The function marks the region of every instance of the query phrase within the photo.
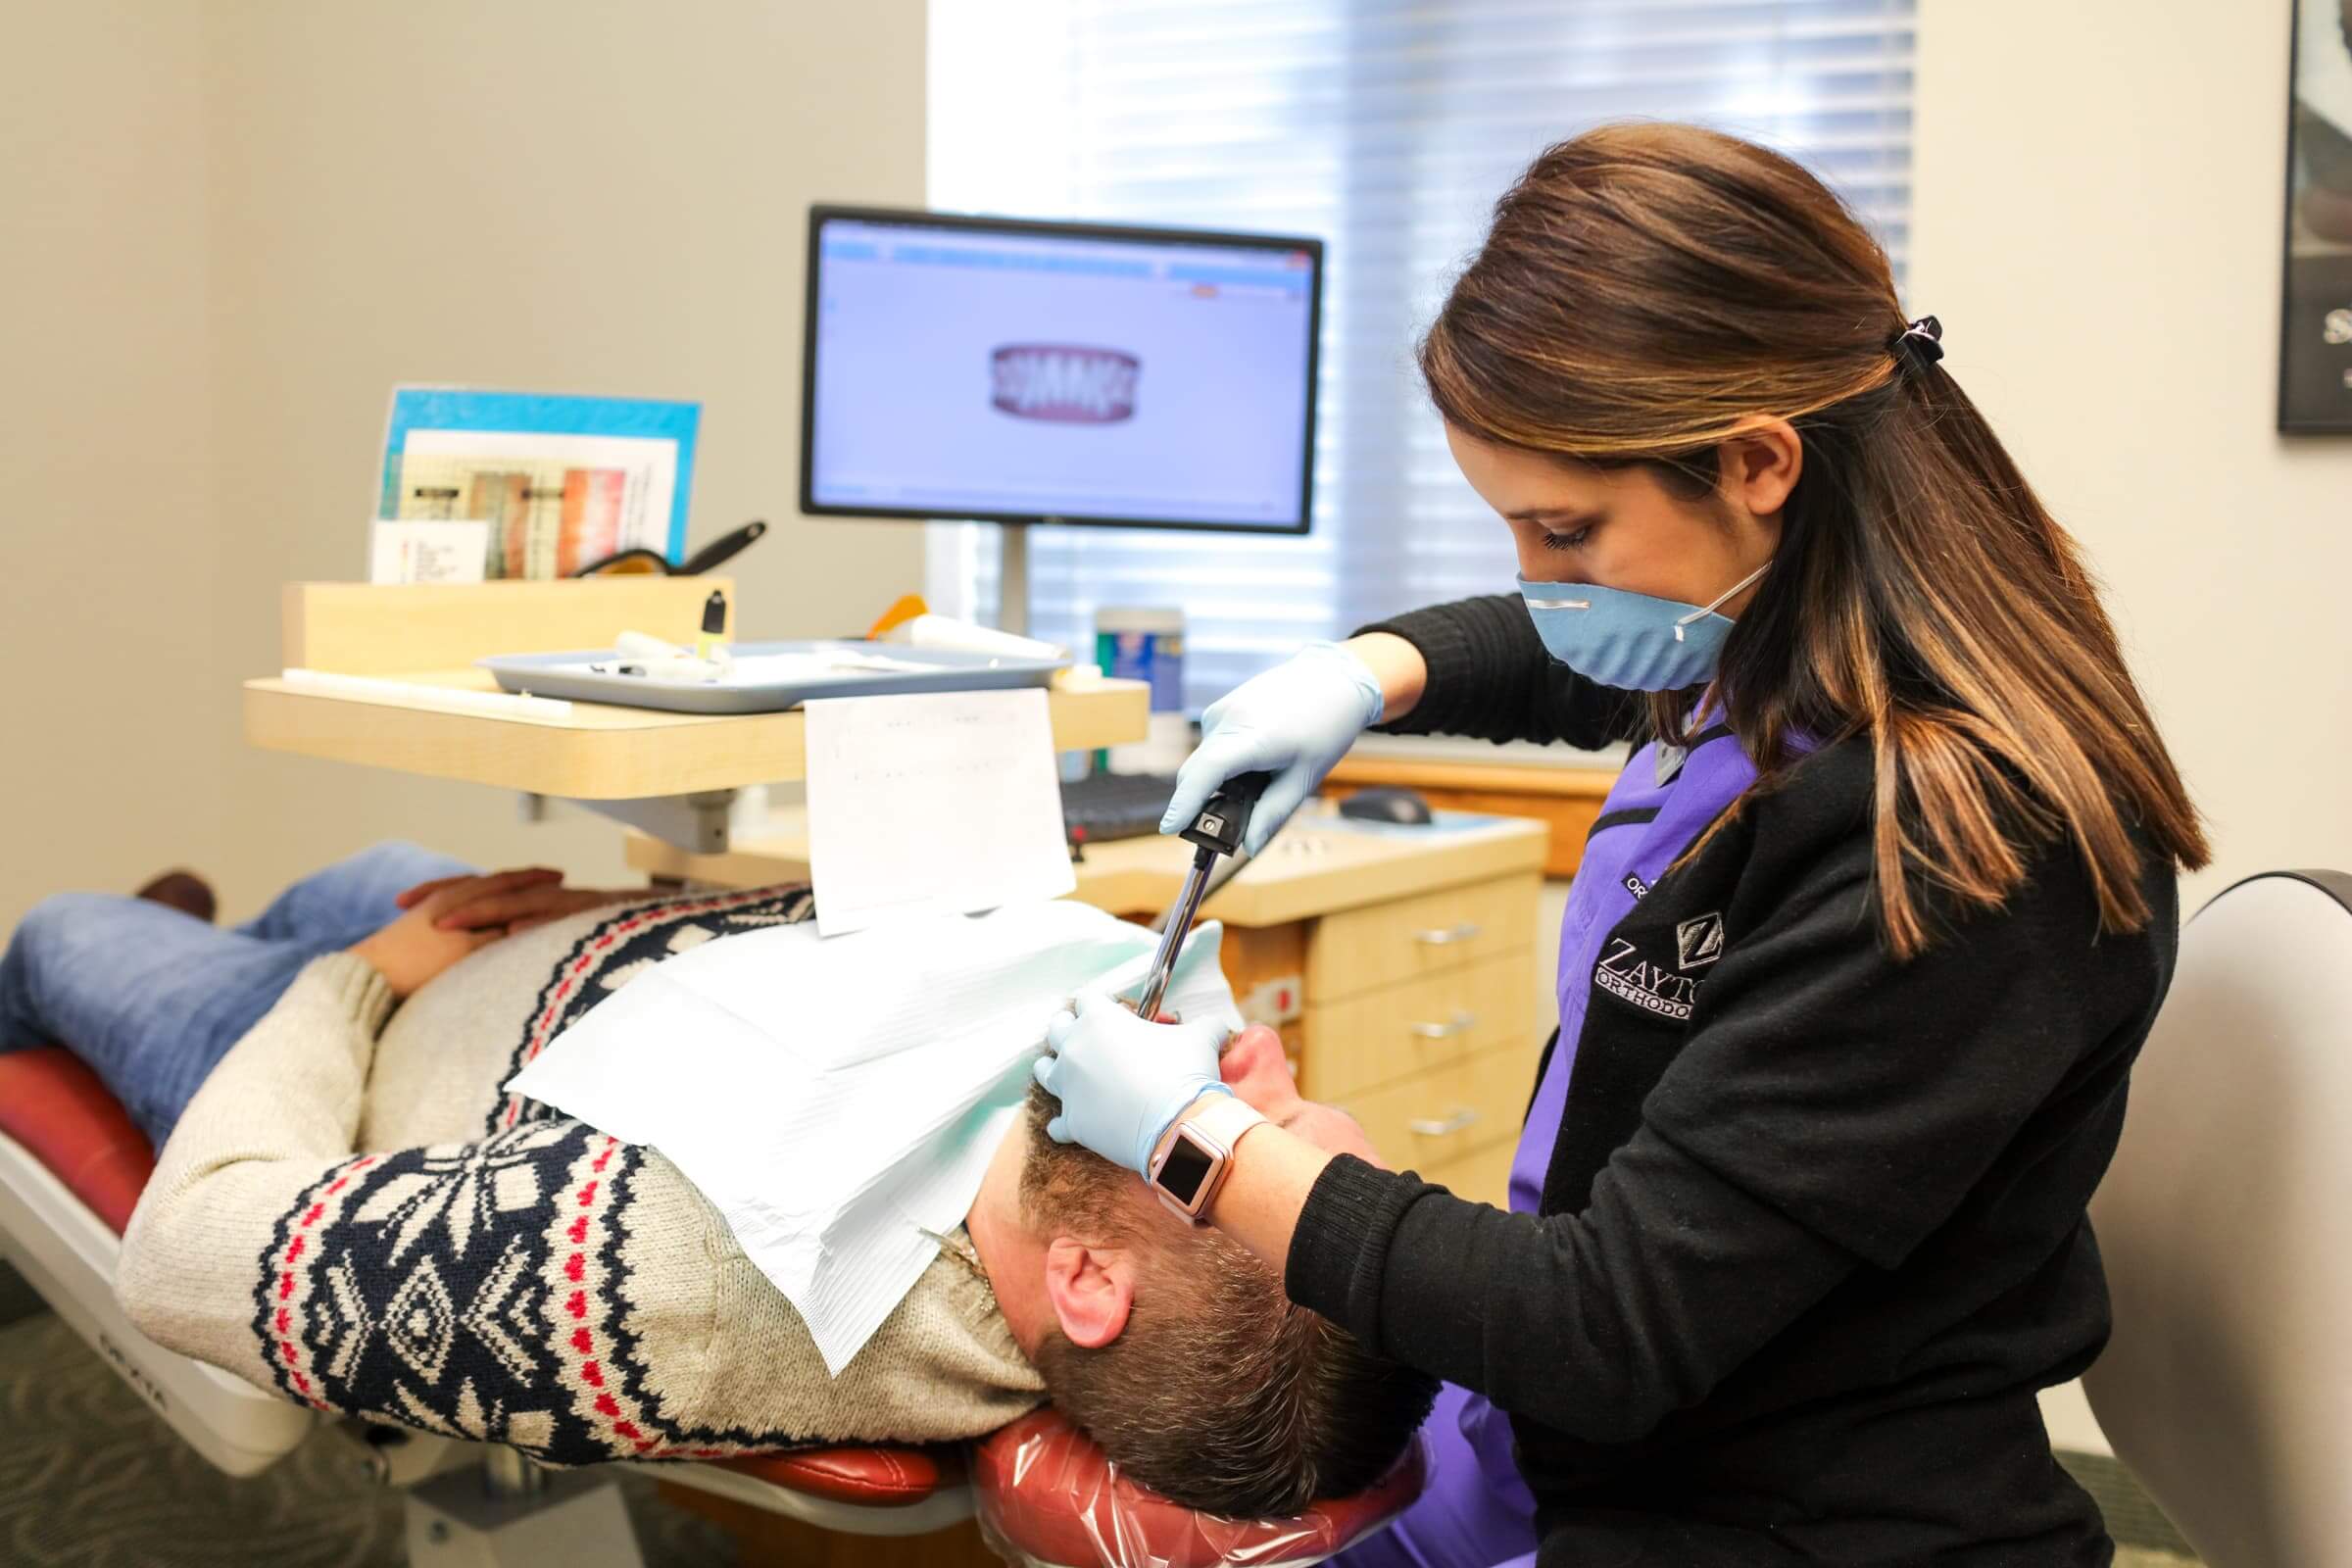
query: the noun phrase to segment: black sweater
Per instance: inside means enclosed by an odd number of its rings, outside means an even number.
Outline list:
[[[1301,1213],[1286,1262],[1289,1294],[1396,1358],[1483,1394],[1511,1416],[1547,1564],[2106,1564],[2113,1552],[2093,1503],[2053,1461],[2034,1395],[2090,1364],[2110,1327],[2103,1274],[2084,1209],[2118,1141],[2129,1074],[2174,968],[2178,912],[2172,870],[2152,854],[2142,880],[2156,917],[2141,933],[2102,935],[2087,874],[2071,848],[2048,850],[2000,911],[1946,920],[1938,941],[1909,963],[1885,954],[1872,894],[1870,754],[1849,742],[1817,752],[1644,898],[1612,933],[1673,962],[1677,924],[1719,911],[1726,945],[1681,1023],[1593,990],[1538,1217],[1508,1213],[1343,1155],[1324,1171]],[[1428,692],[1400,729],[1590,744],[1633,733],[1642,709],[1548,661],[1517,598],[1493,598],[1419,612],[1379,627],[1412,640],[1430,664]]]

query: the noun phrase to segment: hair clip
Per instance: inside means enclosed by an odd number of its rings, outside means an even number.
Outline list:
[[[1921,368],[1940,361],[1944,352],[1940,342],[1942,330],[1939,320],[1935,316],[1926,316],[1912,321],[1888,344],[1888,351]]]

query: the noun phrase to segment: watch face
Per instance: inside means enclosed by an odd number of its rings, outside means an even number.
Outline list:
[[[1188,1205],[1194,1202],[1212,1166],[1212,1157],[1208,1151],[1180,1134],[1175,1140],[1157,1175],[1157,1184],[1179,1202]]]

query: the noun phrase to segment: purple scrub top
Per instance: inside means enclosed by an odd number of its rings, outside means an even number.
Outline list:
[[[1702,730],[1688,753],[1653,742],[1635,753],[1607,797],[1585,850],[1563,912],[1557,975],[1560,1032],[1530,1107],[1509,1174],[1508,1205],[1513,1211],[1535,1214],[1566,1107],[1582,1029],[1592,987],[1609,983],[1602,961],[1607,935],[1711,822],[1753,782],[1757,771],[1728,728]],[[1480,1468],[1492,1485],[1516,1497],[1527,1494],[1514,1461],[1508,1419],[1480,1396],[1471,1395],[1460,1416],[1461,1430],[1479,1455]]]

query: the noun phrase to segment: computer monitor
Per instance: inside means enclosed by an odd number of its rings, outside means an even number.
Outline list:
[[[935,213],[816,205],[809,216],[800,501],[806,514],[1302,533],[1309,527],[1323,245],[1313,238],[976,218]]]

